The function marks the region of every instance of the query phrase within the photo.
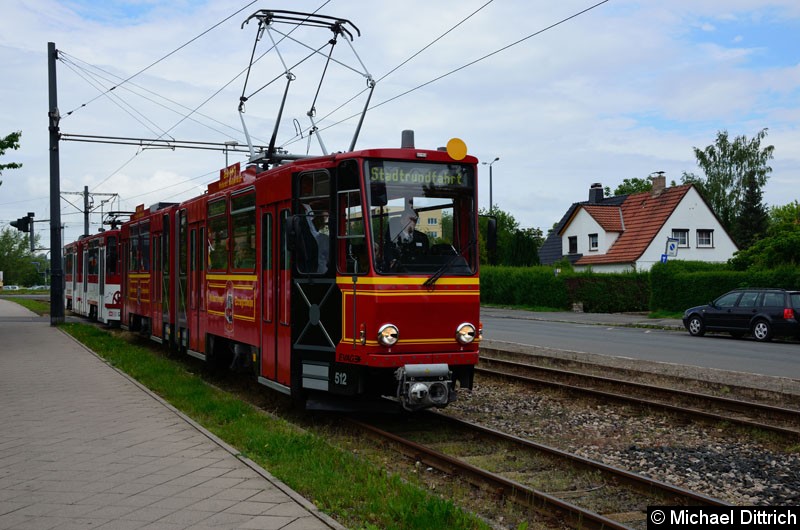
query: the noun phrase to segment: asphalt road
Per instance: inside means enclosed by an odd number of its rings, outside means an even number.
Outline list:
[[[671,330],[647,329],[623,326],[640,322],[642,319],[619,319],[618,323],[593,323],[591,317],[581,315],[582,322],[562,322],[542,319],[548,316],[522,315],[516,316],[514,312],[482,311],[481,318],[484,330],[484,338],[488,341],[500,341],[573,351],[733,371],[800,379],[800,343],[775,341],[768,343],[760,343],[750,339],[736,339],[724,334],[715,335],[709,334],[702,338],[692,337],[684,330],[675,328]],[[567,314],[564,318],[573,318]]]

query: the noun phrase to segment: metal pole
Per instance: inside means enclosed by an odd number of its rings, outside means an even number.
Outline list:
[[[90,232],[89,223],[90,206],[89,203],[89,193],[88,186],[85,186],[83,194],[84,196],[84,235],[88,236]]]
[[[28,212],[29,223],[30,233],[29,232],[30,248],[31,254],[33,254],[35,250],[35,245],[34,222],[34,216],[35,216],[34,212]]]
[[[493,185],[492,166],[493,162],[489,165],[490,191],[489,189],[490,195],[490,207],[489,209],[490,215],[493,211],[493,199],[492,195]]]
[[[495,162],[499,161],[499,157],[495,157],[493,161],[488,163],[486,162],[482,162],[483,165],[489,165],[489,198],[490,200],[489,209],[490,216],[493,212],[493,176],[492,167]]]
[[[54,42],[48,42],[48,56],[49,126],[50,173],[50,224],[51,272],[50,306],[51,326],[55,326],[64,322],[64,282],[62,262],[61,241],[62,236],[60,206],[60,174],[59,151],[59,124],[60,118],[57,101],[56,63],[57,51]]]

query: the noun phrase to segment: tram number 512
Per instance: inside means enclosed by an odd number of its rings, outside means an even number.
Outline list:
[[[347,386],[347,373],[343,372],[335,372],[334,381],[335,384],[339,386]]]

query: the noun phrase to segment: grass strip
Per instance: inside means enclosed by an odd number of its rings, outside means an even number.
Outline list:
[[[8,300],[18,304],[40,315],[48,314],[50,310],[50,305],[49,301],[44,301],[36,299],[17,297],[2,297]]]
[[[91,325],[68,323],[61,325],[63,329],[114,366],[137,380],[274,475],[293,489],[314,502],[318,507],[350,528],[379,529],[417,529],[421,528],[482,529],[489,528],[482,520],[456,506],[450,501],[436,497],[376,465],[351,453],[330,445],[325,439],[300,429],[286,421],[269,415],[245,402],[209,385],[198,376],[189,372],[180,364]]]

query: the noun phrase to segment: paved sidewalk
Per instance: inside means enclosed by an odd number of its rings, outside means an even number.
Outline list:
[[[481,306],[481,314],[497,317],[544,321],[565,322],[618,326],[635,326],[685,330],[684,325],[680,319],[651,319],[644,313],[606,313],[562,312],[539,312]]]
[[[307,501],[250,461],[234,456],[237,452],[93,354],[62,332],[15,303],[0,299],[0,529],[150,529],[154,530],[207,529],[267,529],[308,530],[342,528]]]

